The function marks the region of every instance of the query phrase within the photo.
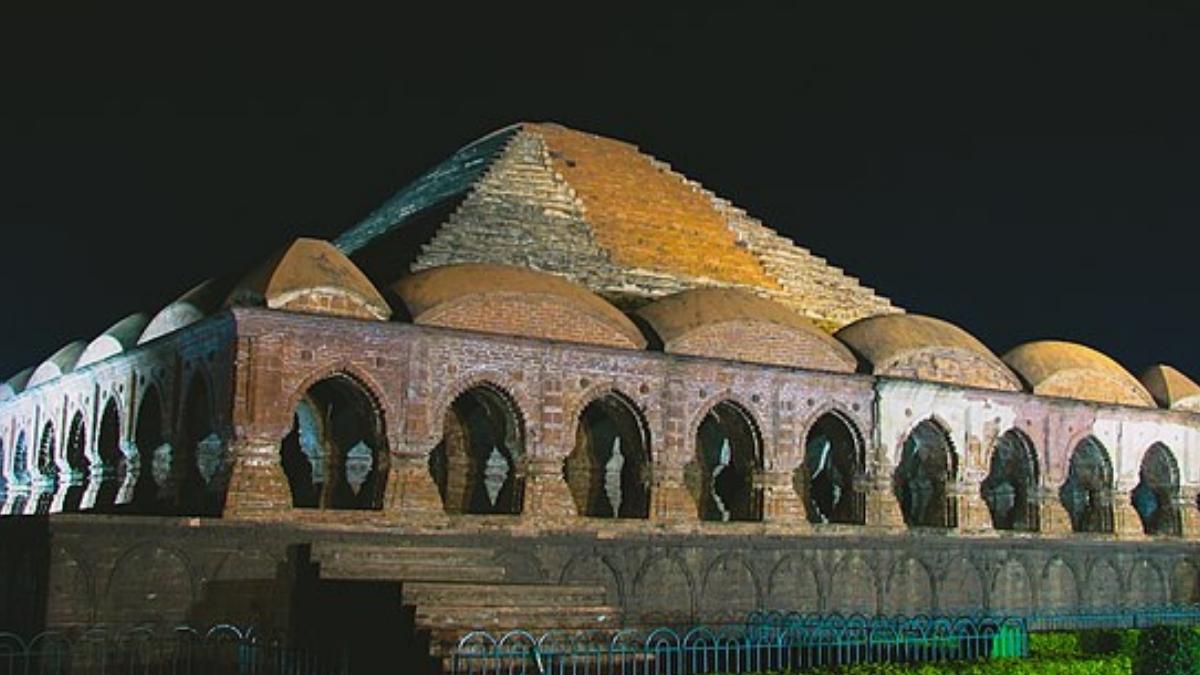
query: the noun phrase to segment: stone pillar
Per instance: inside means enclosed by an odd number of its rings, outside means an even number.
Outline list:
[[[769,529],[797,533],[812,531],[807,519],[804,498],[798,491],[804,489],[794,478],[793,472],[784,470],[770,470],[755,475],[755,485],[761,485],[763,492],[763,520],[771,526]]]
[[[443,503],[436,484],[430,472],[427,454],[419,449],[391,455],[389,459],[388,477],[385,491],[383,508],[386,513],[394,517],[398,522],[417,524],[427,524],[432,521],[440,522],[444,520]]]
[[[889,471],[881,475],[871,476],[863,478],[863,484],[865,495],[865,526],[891,531],[902,531],[906,527],[900,505],[894,491]]]
[[[1044,488],[1039,491],[1039,502],[1040,530],[1043,534],[1061,536],[1070,535],[1073,531],[1070,516],[1060,499],[1056,488]]]
[[[665,467],[656,467],[651,493],[650,520],[657,525],[670,525],[681,526],[685,524],[695,524],[698,520],[698,507],[686,481],[683,467]]]
[[[1180,515],[1181,536],[1185,538],[1200,538],[1200,508],[1197,503],[1197,489],[1184,487],[1180,491],[1176,506]]]
[[[1113,531],[1116,536],[1126,539],[1134,539],[1145,538],[1143,525],[1140,517],[1132,503],[1130,490],[1115,490],[1112,494],[1113,524]]]
[[[532,458],[528,461],[525,483],[525,499],[522,514],[522,525],[536,529],[551,529],[567,527],[576,517],[576,508],[563,474],[561,458],[551,457]]]
[[[978,485],[961,484],[955,486],[950,496],[955,501],[957,513],[957,529],[965,533],[989,532],[993,530],[990,511],[979,490]]]
[[[265,520],[283,518],[292,507],[291,492],[279,458],[280,452],[278,441],[244,440],[231,443],[228,451],[232,460],[223,515],[226,519]]]

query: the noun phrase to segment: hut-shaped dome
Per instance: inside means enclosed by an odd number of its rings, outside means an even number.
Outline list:
[[[1021,390],[1020,382],[991,351],[978,340],[957,326],[933,317],[907,314],[870,317],[846,326],[836,333],[835,337],[850,347],[864,362],[872,374],[932,381],[984,388],[1014,391]]]
[[[0,401],[6,400],[14,397],[22,393],[27,386],[29,380],[36,367],[31,366],[21,371],[4,382],[0,384]]]
[[[1200,412],[1200,386],[1178,370],[1168,365],[1158,364],[1146,369],[1138,379],[1148,391],[1159,406],[1169,409]]]
[[[1004,355],[1003,361],[1016,372],[1035,394],[1144,407],[1151,407],[1155,404],[1149,392],[1127,371],[1113,359],[1094,349],[1075,343],[1062,341],[1046,340],[1022,344]]]
[[[523,268],[482,264],[456,264],[426,270],[398,280],[391,287],[403,301],[416,324],[637,349],[644,349],[646,340],[629,318],[607,302],[584,287],[556,276]]]
[[[698,288],[681,292],[650,303],[636,311],[661,339],[665,352],[840,372],[854,372],[857,363],[853,354],[843,345],[802,317],[781,304],[738,289]]]
[[[219,307],[226,294],[227,285],[220,280],[210,279],[198,285],[158,312],[151,320],[138,340],[139,345],[181,329],[206,317]]]
[[[32,372],[27,384],[27,388],[36,386],[74,371],[79,359],[87,345],[81,340],[65,345],[44,361]]]
[[[144,331],[149,321],[149,317],[141,313],[135,313],[119,321],[89,343],[79,358],[77,368],[111,357],[137,345],[139,338]]]
[[[230,304],[264,305],[272,309],[385,321],[391,316],[391,309],[372,283],[343,253],[326,241],[308,238],[299,238],[275,254],[243,278],[230,296]]]

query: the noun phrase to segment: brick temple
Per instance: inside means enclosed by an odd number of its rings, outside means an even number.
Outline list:
[[[156,313],[133,313],[89,341],[72,342],[0,385],[0,628],[120,626],[150,623],[232,621],[299,636],[333,626],[388,640],[415,635],[437,646],[472,628],[545,630],[730,620],[756,609],[864,613],[1004,613],[1197,602],[1200,524],[1200,387],[1171,366],[1156,365],[1137,376],[1092,347],[1050,340],[1021,345],[1000,356],[953,323],[904,311],[848,274],[630,144],[554,125],[523,123],[499,130],[459,150],[333,241],[297,239],[252,270],[205,281]]]

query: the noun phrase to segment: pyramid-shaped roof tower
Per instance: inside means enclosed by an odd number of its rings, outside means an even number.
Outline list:
[[[379,283],[386,284],[415,271],[455,263],[486,263],[522,266],[570,278],[625,308],[632,308],[658,297],[697,287],[745,288],[764,298],[777,300],[830,331],[864,317],[901,311],[875,292],[728,202],[628,143],[545,123],[521,123],[502,129],[473,142],[393,196],[386,203],[334,242]]]

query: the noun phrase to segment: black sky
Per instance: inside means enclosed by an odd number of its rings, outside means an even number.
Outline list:
[[[0,9],[0,279],[6,316],[0,375],[34,364],[71,339],[91,337],[129,312],[155,310],[204,278],[246,266],[300,234],[333,238],[426,168],[472,139],[516,120],[547,120],[635,142],[910,309],[961,324],[999,353],[1030,339],[1061,338],[1096,346],[1134,370],[1162,360],[1200,377],[1195,228],[1200,219],[1200,12],[1183,3],[1129,9],[1088,4],[1052,12],[917,11],[913,6],[794,3],[708,10],[579,2],[521,8],[492,5],[398,6],[387,15],[280,12],[245,15],[115,13],[106,5],[82,12],[32,15]]]

